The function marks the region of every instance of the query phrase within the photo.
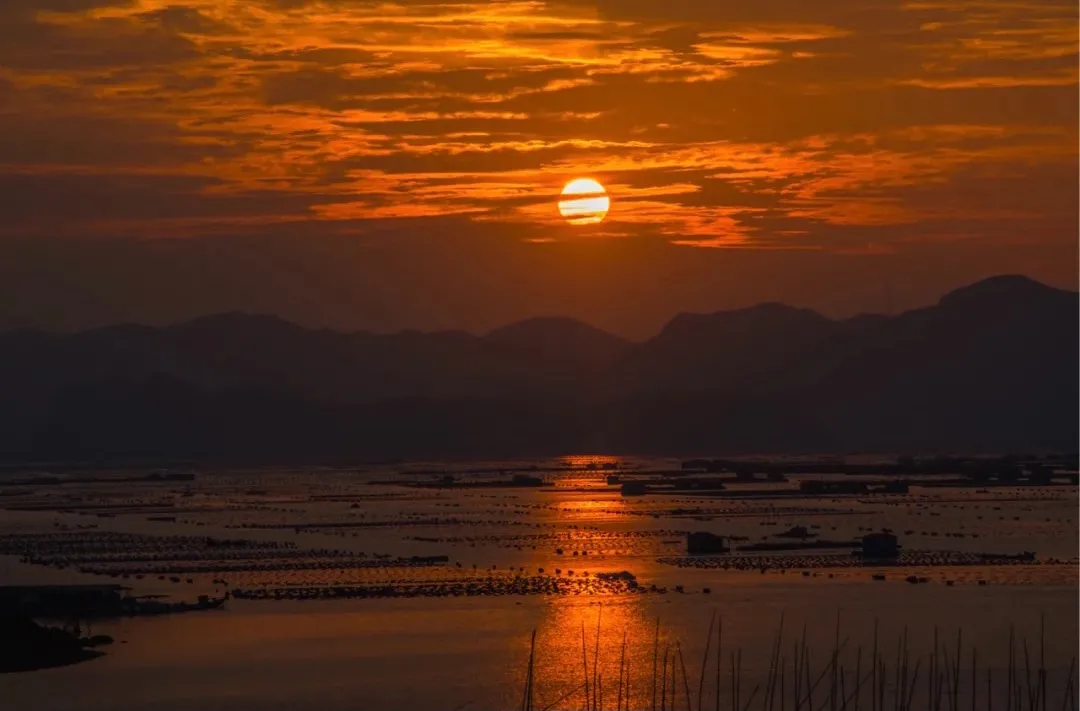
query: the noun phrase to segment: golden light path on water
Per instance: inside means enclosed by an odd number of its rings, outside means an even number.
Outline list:
[[[596,224],[603,221],[610,208],[610,198],[601,184],[595,180],[588,178],[579,178],[568,183],[563,189],[558,206],[561,215],[572,225]]]

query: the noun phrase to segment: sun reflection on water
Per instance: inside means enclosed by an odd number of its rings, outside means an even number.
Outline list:
[[[589,687],[589,697],[602,707],[616,707],[621,692],[623,708],[650,708],[654,646],[658,644],[660,656],[665,646],[674,643],[663,630],[656,636],[656,619],[650,619],[645,607],[632,596],[602,604],[592,604],[573,599],[554,599],[548,607],[549,612],[537,633],[537,650],[534,672],[537,683],[537,708],[543,708],[561,697],[568,697],[555,708],[585,707],[585,686]]]
[[[554,599],[548,604],[536,637],[534,708],[617,708],[636,709],[693,707],[701,695],[714,695],[716,669],[711,660],[706,684],[704,647],[709,643],[715,661],[718,626],[703,625],[700,630],[690,628],[691,638],[681,638],[662,622],[645,600],[636,596],[619,596],[600,603],[591,603],[572,598]],[[726,683],[728,677],[726,661],[722,672]]]
[[[617,467],[620,461],[618,457],[608,455],[586,454],[577,454],[573,455],[567,455],[559,458],[558,462],[564,466],[576,469],[584,469],[588,468],[601,469],[608,467],[613,468]]]

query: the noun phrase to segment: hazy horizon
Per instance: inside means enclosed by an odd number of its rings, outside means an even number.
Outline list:
[[[829,280],[828,272],[806,275],[802,284],[761,283],[737,291],[724,284],[714,285],[712,294],[691,282],[672,280],[670,284],[678,299],[659,304],[643,300],[644,294],[631,292],[637,310],[589,289],[590,302],[555,292],[535,294],[533,310],[509,308],[497,300],[467,299],[473,313],[446,306],[446,301],[414,299],[389,313],[354,293],[346,303],[284,303],[291,290],[274,293],[280,282],[270,277],[262,284],[251,282],[223,297],[209,298],[199,290],[186,295],[175,281],[195,281],[195,274],[172,274],[172,281],[140,277],[141,298],[121,299],[128,287],[121,282],[118,293],[99,293],[117,287],[117,281],[101,279],[101,272],[68,272],[52,293],[39,282],[31,299],[20,295],[33,273],[34,261],[20,261],[32,271],[11,270],[0,284],[0,293],[9,297],[0,303],[0,330],[31,328],[64,334],[116,325],[131,324],[164,327],[215,315],[236,313],[273,316],[307,328],[325,328],[341,332],[368,332],[383,335],[409,331],[428,333],[458,331],[480,336],[526,320],[568,318],[631,341],[648,340],[679,314],[706,314],[776,303],[813,311],[834,320],[866,315],[895,315],[936,304],[944,295],[989,279],[1018,276],[1055,288],[1076,292],[1080,284],[1071,271],[1060,278],[1040,278],[1016,269],[987,273],[974,272],[949,282],[949,275],[937,274],[928,279],[906,278],[891,265],[872,265],[861,272],[848,274],[845,283],[814,291],[815,280]],[[149,259],[149,253],[137,254],[146,244],[114,242],[130,259]],[[607,270],[595,278],[617,284],[621,277]],[[706,264],[687,264],[688,270],[699,277]],[[65,291],[80,291],[84,299],[67,301]],[[182,245],[160,245],[162,249],[194,247],[197,241]],[[190,268],[194,261],[187,258],[174,266]],[[289,274],[275,269],[273,275],[288,279]],[[880,282],[882,273],[896,276]],[[0,252],[13,245],[0,242]],[[50,270],[45,276],[55,278],[59,273]],[[224,271],[208,275],[224,277]],[[445,294],[451,300],[459,294]],[[161,266],[160,254],[154,261]]]

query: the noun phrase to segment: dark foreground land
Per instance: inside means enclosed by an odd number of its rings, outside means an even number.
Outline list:
[[[74,664],[99,657],[103,653],[93,650],[95,646],[108,643],[112,639],[101,637],[96,639],[82,638],[77,633],[56,627],[42,625],[26,615],[0,612],[0,674],[31,671]]]

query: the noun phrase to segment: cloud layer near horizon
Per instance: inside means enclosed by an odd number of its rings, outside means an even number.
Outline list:
[[[684,249],[711,247],[856,255],[918,254],[929,245],[976,255],[982,250],[1071,255],[1077,238],[1077,7],[1074,0],[561,0],[363,2],[355,0],[5,0],[0,12],[0,237],[151,238],[273,235],[297,230],[391,242],[408,235],[470,229],[540,251],[548,243],[597,238],[650,240]],[[555,198],[565,181],[584,174],[601,180],[614,198],[605,223],[586,229],[567,227],[558,216]],[[463,240],[461,260],[477,258]]]

